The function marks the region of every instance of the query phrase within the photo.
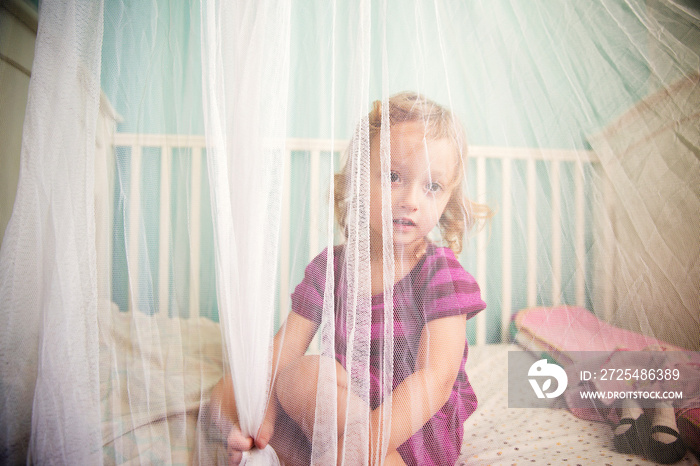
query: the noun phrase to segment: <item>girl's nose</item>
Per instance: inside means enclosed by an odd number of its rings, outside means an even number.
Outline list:
[[[412,212],[418,209],[419,201],[419,196],[422,194],[420,186],[408,185],[403,189],[401,193],[400,206],[407,211]]]

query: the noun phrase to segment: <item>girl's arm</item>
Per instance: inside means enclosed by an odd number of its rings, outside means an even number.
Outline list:
[[[304,355],[310,344],[318,328],[319,324],[301,316],[295,312],[290,312],[285,322],[274,337],[273,346],[273,364],[272,366],[274,382],[274,375],[287,366],[293,361]]]
[[[294,312],[290,312],[285,322],[274,337],[272,360],[273,376],[271,381],[272,385],[269,391],[269,399],[265,418],[259,430],[255,440],[255,445],[262,450],[268,443],[273,433],[278,405],[274,392],[275,375],[294,360],[303,357],[317,329],[318,325]],[[221,410],[230,420],[234,424],[238,424],[238,419],[232,380],[228,374],[217,384],[212,393],[212,401],[219,404]],[[249,450],[253,445],[252,439],[243,437],[239,432],[231,432],[235,438],[229,438],[229,445],[238,450]]]
[[[318,328],[318,324],[301,316],[294,312],[290,312],[285,322],[274,337],[273,346],[272,373],[271,386],[269,392],[269,399],[266,414],[255,441],[256,446],[261,449],[266,447],[273,433],[278,407],[278,403],[275,394],[276,375],[292,362],[302,357],[308,348]]]
[[[392,452],[416,432],[447,402],[455,382],[464,353],[466,336],[466,316],[458,315],[431,320],[424,328],[421,335],[416,371],[402,381],[393,392],[391,411],[391,431],[388,443],[388,452]],[[379,434],[382,430],[381,405],[371,412],[370,450],[374,450]]]

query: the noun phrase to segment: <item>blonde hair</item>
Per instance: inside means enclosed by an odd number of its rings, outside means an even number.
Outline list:
[[[389,97],[388,103],[390,127],[400,123],[411,122],[421,122],[425,128],[425,137],[431,139],[448,139],[453,143],[457,156],[457,168],[458,178],[444,211],[439,220],[438,225],[445,243],[457,254],[461,253],[464,234],[476,226],[484,224],[494,214],[488,206],[470,201],[465,195],[464,162],[466,155],[466,138],[461,125],[455,116],[447,109],[417,93],[411,92],[403,92]],[[358,128],[346,151],[344,165],[340,173],[335,175],[334,201],[336,218],[342,230],[347,236],[347,207],[351,194],[347,188],[351,167],[350,158],[361,136],[361,128]],[[369,142],[380,135],[382,120],[382,101],[375,101],[368,115],[369,131]]]

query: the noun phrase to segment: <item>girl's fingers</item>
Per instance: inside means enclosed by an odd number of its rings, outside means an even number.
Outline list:
[[[234,423],[222,413],[220,406],[215,406],[210,405],[205,406],[201,417],[202,421],[202,427],[209,442],[225,444],[227,438],[229,434],[235,427]]]
[[[255,439],[255,444],[258,449],[264,449],[269,443],[274,431],[278,407],[276,399],[276,396],[275,396],[269,400],[264,419],[259,429]]]
[[[264,449],[269,443],[274,431],[274,419],[266,417],[263,422],[259,430],[255,440],[255,444],[258,449]]]
[[[234,450],[228,449],[230,450],[227,450],[229,462],[229,465],[233,465],[234,466],[240,464],[240,463],[242,459],[242,452],[240,451]]]
[[[231,430],[227,438],[226,446],[229,453],[233,451],[239,452],[246,451],[250,450],[253,446],[253,438],[244,436],[238,426],[234,426]]]

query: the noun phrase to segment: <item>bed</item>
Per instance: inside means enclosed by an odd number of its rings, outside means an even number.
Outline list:
[[[105,464],[191,464],[196,457],[195,446],[199,437],[197,422],[200,407],[221,375],[222,359],[218,324],[204,318],[186,319],[148,316],[115,311],[111,319],[101,320],[101,351],[118,358],[123,370],[101,375],[101,394]],[[509,408],[507,388],[508,352],[524,350],[515,344],[491,344],[471,346],[466,370],[479,400],[479,408],[465,423],[465,431],[459,464],[579,464],[640,465],[655,464],[642,458],[613,451],[611,429],[608,424],[580,419],[570,413],[562,402],[549,408]],[[126,379],[127,367],[132,374],[149,374],[151,379],[150,390],[139,392],[133,390],[147,385],[138,377],[130,382]],[[134,345],[132,337],[133,319],[150,330],[140,335],[141,345]],[[183,352],[179,355],[168,355],[169,340],[182,343]],[[697,459],[690,451],[679,464],[698,465]],[[139,418],[139,405],[144,409],[150,396],[148,416]],[[148,366],[140,366],[142,360],[148,362]],[[532,362],[538,358],[531,354]]]

